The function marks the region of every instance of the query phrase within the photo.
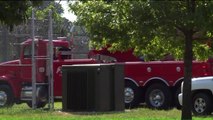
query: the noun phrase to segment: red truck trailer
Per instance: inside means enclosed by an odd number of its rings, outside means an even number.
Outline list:
[[[183,61],[160,61],[146,62],[140,61],[140,59],[131,55],[128,57],[127,52],[122,53],[120,52],[116,53],[100,52],[92,52],[95,53],[91,56],[99,56],[98,59],[93,59],[96,57],[92,57],[87,59],[72,59],[72,55],[67,53],[71,52],[70,46],[68,41],[64,40],[53,40],[54,58],[53,62],[54,84],[54,99],[61,99],[62,93],[62,78],[61,69],[62,65],[85,64],[93,64],[103,62],[109,63],[110,62],[120,62],[124,63],[125,85],[125,89],[124,93],[125,97],[125,104],[126,108],[130,108],[135,107],[139,105],[139,103],[145,102],[149,107],[154,108],[165,109],[178,104],[177,97],[180,88],[180,84],[183,80]],[[31,108],[32,94],[32,79],[31,46],[33,40],[29,39],[21,44],[20,58],[16,60],[0,63],[0,107],[11,106],[15,103],[21,103],[26,102]],[[37,107],[44,107],[48,100],[48,91],[46,83],[48,83],[47,68],[47,62],[44,58],[47,56],[48,40],[39,39],[35,39],[36,72],[36,81],[37,85],[36,98],[37,103],[36,104]],[[193,77],[203,76],[207,76],[212,75],[212,65],[210,60],[206,62],[193,62]],[[100,55],[105,55],[113,57],[110,61],[100,60]],[[63,54],[64,51],[66,54]]]

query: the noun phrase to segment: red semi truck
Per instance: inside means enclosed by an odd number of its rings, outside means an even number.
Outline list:
[[[103,62],[109,63],[110,62],[121,62],[124,64],[125,84],[125,88],[124,92],[125,98],[125,104],[126,108],[130,108],[135,107],[139,105],[139,103],[145,102],[150,108],[166,109],[178,104],[178,100],[177,97],[180,91],[180,85],[183,80],[183,61],[161,61],[143,62],[138,58],[133,56],[128,52],[121,53],[121,52],[116,53],[112,53],[101,51],[93,51],[93,54],[89,54],[91,58],[85,59],[72,59],[71,54],[67,54],[72,49],[69,49],[69,42],[65,40],[53,40],[54,58],[53,62],[54,84],[54,99],[62,99],[62,78],[61,69],[62,65],[83,64],[93,64]],[[0,63],[0,107],[11,106],[15,103],[22,103],[24,102],[31,106],[32,96],[32,79],[31,51],[31,47],[32,41],[33,40],[29,39],[21,44],[20,58],[16,60]],[[37,107],[44,107],[47,102],[48,91],[46,83],[48,83],[47,72],[47,64],[45,56],[47,56],[48,40],[35,39],[35,46],[36,66],[36,78],[37,88],[36,95]],[[203,76],[207,76],[212,75],[212,65],[210,60],[206,62],[193,62],[193,77]],[[110,56],[114,59],[100,60],[101,58],[106,58],[102,56]],[[65,50],[66,54],[61,54],[64,51],[57,51],[61,49]],[[94,59],[96,55],[99,59]]]

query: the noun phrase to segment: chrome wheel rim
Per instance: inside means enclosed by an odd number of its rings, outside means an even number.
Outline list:
[[[150,102],[153,107],[158,107],[162,106],[165,100],[165,97],[162,91],[157,89],[155,90],[153,90],[150,94],[149,98]]]
[[[127,89],[126,87],[124,92],[125,96],[125,103],[131,103],[134,99],[134,90],[131,88],[127,87]]]
[[[0,91],[0,106],[4,106],[6,104],[7,100],[7,95],[5,91]]]
[[[197,98],[194,103],[194,108],[197,113],[203,113],[205,111],[206,107],[206,103],[205,99],[201,98]]]

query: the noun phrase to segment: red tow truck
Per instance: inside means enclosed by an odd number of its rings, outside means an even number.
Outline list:
[[[183,61],[175,61],[170,58],[166,58],[160,61],[156,61],[144,62],[142,57],[135,57],[132,50],[127,51],[123,53],[119,51],[114,53],[110,53],[105,47],[101,50],[93,50],[91,54],[93,53],[108,56],[115,58],[119,62],[124,62],[125,86],[125,92],[124,90],[125,98],[125,104],[126,108],[130,108],[137,107],[141,103],[146,103],[147,106],[151,108],[164,109],[168,109],[174,107],[180,109],[181,107],[178,101],[178,95],[180,92],[181,81],[182,82],[184,78],[183,76],[184,74],[184,65]],[[213,60],[209,59],[208,61],[193,61],[192,72],[192,77],[211,76],[213,73]]]
[[[103,62],[107,63],[114,62],[120,62],[124,63],[125,85],[124,96],[125,94],[125,104],[126,108],[138,107],[139,103],[145,102],[150,108],[166,109],[178,104],[178,100],[177,97],[180,91],[180,85],[183,80],[183,61],[159,61],[145,62],[140,60],[139,58],[132,55],[132,51],[130,52],[124,52],[110,53],[105,50],[95,51],[90,51],[89,58],[83,59],[72,59],[71,54],[63,54],[62,48],[66,52],[73,52],[70,48],[69,42],[65,40],[53,40],[54,58],[53,62],[54,90],[54,99],[62,99],[62,78],[61,69],[62,65],[85,64],[93,64]],[[32,68],[31,55],[32,39],[29,39],[21,44],[20,58],[16,60],[0,63],[0,107],[11,106],[15,103],[27,103],[31,108],[32,96]],[[44,58],[47,56],[48,40],[39,39],[35,39],[35,56],[37,57],[36,62],[36,83],[38,83],[36,91],[36,105],[38,109],[45,106],[48,100],[48,91],[46,83],[48,83],[47,68],[47,60]],[[210,60],[206,62],[193,62],[193,77],[207,76],[212,75],[212,65]]]

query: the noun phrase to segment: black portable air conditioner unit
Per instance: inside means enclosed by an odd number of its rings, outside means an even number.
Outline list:
[[[124,109],[124,75],[123,64],[88,64],[82,65],[66,65],[62,66],[62,77],[63,81],[62,85],[62,110],[65,111],[123,111]]]

